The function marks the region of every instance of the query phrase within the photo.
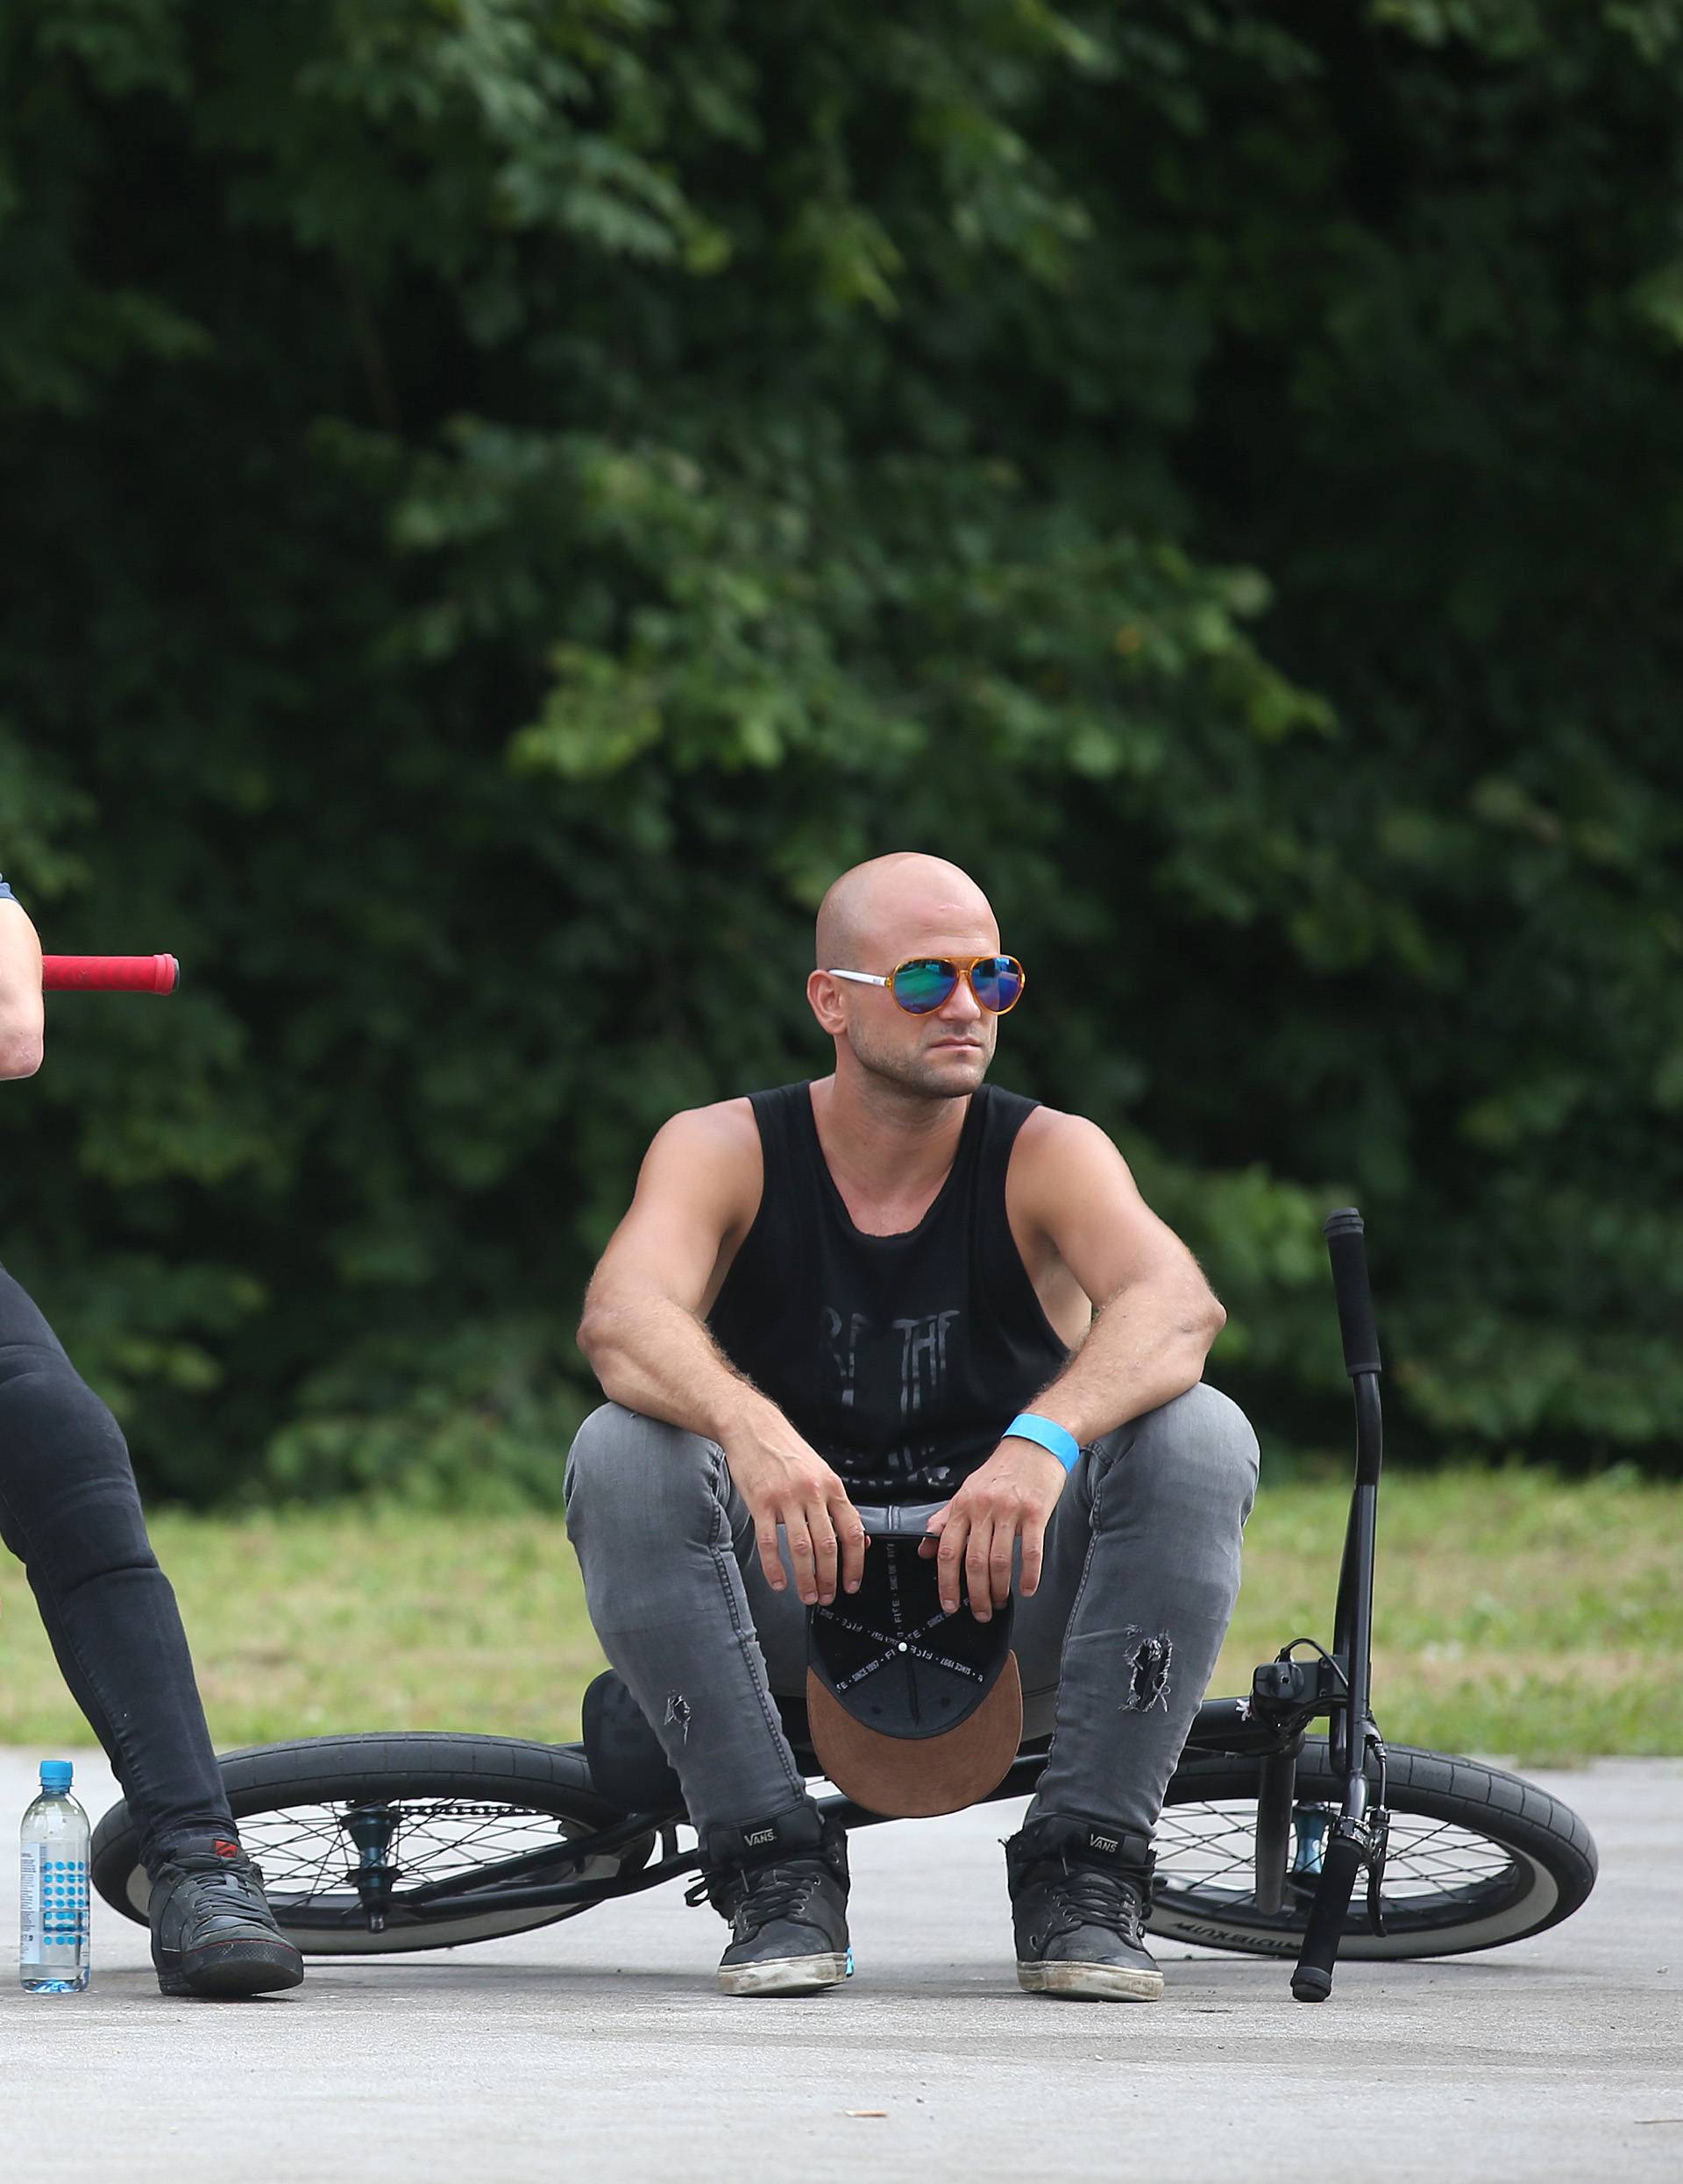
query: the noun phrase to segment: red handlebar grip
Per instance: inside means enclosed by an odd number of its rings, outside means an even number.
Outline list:
[[[99,990],[168,994],[176,990],[180,978],[179,961],[171,954],[148,956],[44,956],[43,960],[43,988],[47,991]]]

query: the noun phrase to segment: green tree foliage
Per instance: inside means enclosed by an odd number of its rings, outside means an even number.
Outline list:
[[[570,1335],[584,1278],[666,1113],[824,1066],[801,994],[814,900],[836,869],[891,846],[929,846],[976,869],[1034,977],[999,1074],[1109,1126],[1230,1303],[1220,1371],[1278,1442],[1343,1430],[1318,1216],[1353,1198],[1369,1213],[1400,1442],[1668,1456],[1683,1428],[1679,777],[1683,6],[1641,0],[1145,0],[1124,9],[1040,1],[593,0],[15,0],[0,21],[0,423],[8,579],[0,599],[0,857],[53,948],[174,948],[190,971],[176,1001],[60,1000],[42,1077],[0,1101],[7,1254],[124,1414],[151,1480],[185,1495],[396,1486],[431,1497],[556,1495],[566,1430],[590,1393]]]

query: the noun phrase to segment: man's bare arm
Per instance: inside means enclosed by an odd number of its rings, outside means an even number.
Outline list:
[[[0,900],[0,1078],[22,1078],[34,1074],[43,1059],[44,1016],[41,984],[41,950],[32,922],[15,900]]]
[[[803,1602],[833,1601],[838,1580],[855,1591],[862,1576],[865,1535],[841,1481],[773,1403],[736,1370],[714,1341],[704,1320],[732,1254],[758,1211],[762,1172],[758,1131],[746,1100],[677,1115],[658,1132],[643,1163],[632,1206],[611,1241],[589,1287],[578,1339],[607,1396],[631,1409],[703,1435],[724,1448],[732,1479],[753,1514],[762,1568],[774,1590],[785,1588],[778,1532],[783,1526]]]
[[[722,1443],[760,1410],[775,1410],[719,1349],[702,1318],[717,1291],[720,1262],[753,1221],[759,1190],[757,1137],[750,1113],[745,1136],[739,1119],[723,1108],[679,1113],[657,1133],[643,1163],[633,1203],[607,1247],[587,1290],[578,1339],[606,1395],[614,1402]]]
[[[1189,1250],[1145,1205],[1121,1156],[1102,1131],[1081,1119],[1041,1108],[1024,1124],[1008,1176],[1007,1201],[1014,1232],[1040,1256],[1050,1253],[1096,1305],[1096,1318],[1069,1364],[1027,1406],[1068,1430],[1082,1446],[1187,1391],[1200,1380],[1206,1355],[1226,1318]],[[1037,1590],[1042,1567],[1045,1527],[1067,1477],[1059,1459],[1035,1443],[1009,1436],[932,1520],[925,1553],[936,1554],[942,1605],[954,1612],[962,1590],[980,1620],[1008,1599],[1019,1540],[1024,1597]]]
[[[1092,1327],[1067,1366],[1035,1399],[1033,1408],[1066,1427],[1083,1447],[1196,1386],[1226,1316],[1189,1250],[1145,1204],[1126,1163],[1104,1132],[1079,1117],[1043,1111],[1024,1130],[1035,1129],[1020,1180],[1022,1212],[1044,1234],[1097,1308]]]

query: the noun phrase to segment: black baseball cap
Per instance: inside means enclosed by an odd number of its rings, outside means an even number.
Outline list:
[[[981,1623],[964,1602],[950,1615],[940,1604],[936,1562],[918,1553],[928,1512],[891,1509],[860,1512],[871,1540],[859,1590],[811,1611],[806,1703],[812,1743],[829,1780],[856,1802],[885,1817],[924,1817],[959,1810],[986,1796],[1004,1779],[1020,1746],[1023,1718],[1020,1677],[1012,1645],[1012,1603]]]

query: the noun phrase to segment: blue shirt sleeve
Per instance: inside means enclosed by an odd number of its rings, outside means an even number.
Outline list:
[[[13,899],[13,892],[2,875],[0,878],[0,900]]]

